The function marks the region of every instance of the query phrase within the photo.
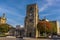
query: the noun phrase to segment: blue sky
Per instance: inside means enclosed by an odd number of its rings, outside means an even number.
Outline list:
[[[12,25],[15,26],[18,24],[20,25],[24,25],[24,19],[26,15],[26,7],[28,4],[32,4],[37,3],[39,11],[39,18],[42,19],[43,19],[45,15],[48,20],[53,20],[51,21],[56,20],[60,21],[60,0],[0,0],[0,15],[1,17],[4,12],[6,14],[7,22],[7,23]]]

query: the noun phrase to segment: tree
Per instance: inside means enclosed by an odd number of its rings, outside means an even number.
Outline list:
[[[10,26],[11,25],[5,24],[0,24],[0,31],[1,33],[5,33],[9,31],[10,29],[9,25]]]
[[[37,25],[38,31],[39,29],[41,34],[47,32],[45,33],[50,33],[51,31],[51,24],[49,22],[45,21],[39,21],[39,23]]]

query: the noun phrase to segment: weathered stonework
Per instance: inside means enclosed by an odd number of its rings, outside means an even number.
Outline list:
[[[26,12],[25,23],[25,27],[26,31],[25,29],[26,33],[25,31],[26,35],[26,36],[31,37],[38,37],[38,30],[35,29],[37,29],[38,17],[39,19],[38,14],[38,8],[37,4],[29,4],[31,5],[27,5],[27,12],[26,10],[27,14]]]

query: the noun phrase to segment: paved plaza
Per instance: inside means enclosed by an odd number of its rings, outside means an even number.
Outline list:
[[[38,38],[40,39],[32,38],[22,38],[24,39],[20,38],[12,38],[0,37],[0,40],[60,40],[60,39],[44,39]]]

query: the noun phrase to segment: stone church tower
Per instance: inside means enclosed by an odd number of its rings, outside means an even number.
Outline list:
[[[37,27],[38,19],[39,19],[38,14],[38,8],[37,4],[29,4],[31,5],[27,5],[26,15],[25,20],[25,27],[26,31],[25,29],[26,33],[26,36],[31,37],[36,37],[37,35],[36,36],[37,32],[36,34],[37,29],[36,31]]]

